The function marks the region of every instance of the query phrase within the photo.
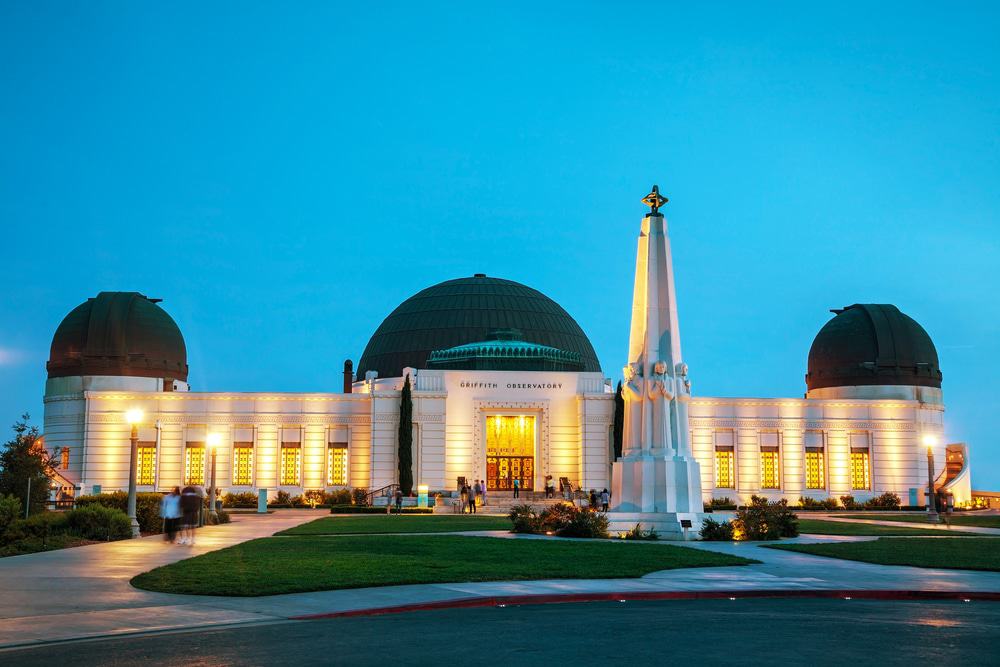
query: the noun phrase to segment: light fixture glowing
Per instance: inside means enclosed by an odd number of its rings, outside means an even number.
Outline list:
[[[938,444],[938,439],[936,435],[930,434],[925,434],[923,437],[923,443],[926,447],[930,448]]]
[[[129,424],[137,424],[141,422],[143,418],[143,411],[137,408],[133,408],[126,411],[126,419]]]
[[[209,433],[207,436],[207,445],[211,448],[218,446],[221,442],[221,435],[218,433]]]

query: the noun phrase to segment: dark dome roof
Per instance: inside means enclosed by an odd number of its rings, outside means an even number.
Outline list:
[[[185,342],[175,322],[155,301],[135,292],[101,292],[97,297],[89,299],[74,309],[62,320],[53,337],[47,369],[49,378],[83,375],[151,377],[187,381],[188,371]]]
[[[582,363],[582,370],[600,372],[600,366],[590,341],[576,322],[561,306],[540,292],[517,282],[477,274],[472,277],[449,280],[422,290],[402,303],[385,319],[372,336],[357,366],[357,377],[362,379],[367,371],[376,370],[380,377],[399,377],[405,367],[426,368],[430,352],[445,350],[458,346],[487,340],[491,331],[502,329],[517,329],[523,341],[578,354]]]
[[[927,332],[914,320],[901,312],[896,306],[887,304],[854,304],[843,309],[830,311],[837,314],[818,333],[809,352],[806,380],[808,389],[862,385],[899,385],[940,387],[942,378],[936,350]]]

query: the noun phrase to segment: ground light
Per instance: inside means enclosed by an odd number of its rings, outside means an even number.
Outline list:
[[[130,520],[132,537],[136,538],[140,536],[140,530],[136,515],[136,493],[137,471],[138,427],[144,417],[143,411],[137,408],[132,408],[125,413],[126,421],[131,425],[130,436],[130,453],[128,499],[127,504],[127,513]]]

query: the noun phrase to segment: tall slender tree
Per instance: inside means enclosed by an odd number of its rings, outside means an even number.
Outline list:
[[[614,459],[616,460],[622,456],[623,446],[624,411],[625,407],[623,393],[622,381],[619,381],[616,388],[613,424],[613,447]]]
[[[410,378],[407,374],[401,394],[399,416],[398,445],[398,478],[403,495],[411,495],[413,485],[412,462],[412,445],[413,435],[412,412],[412,400]]]
[[[37,427],[28,425],[30,418],[26,412],[18,423],[13,424],[14,438],[3,444],[0,453],[0,495],[13,495],[21,501],[22,507],[28,504],[32,514],[44,510],[49,496],[50,474],[54,469],[51,457],[39,441],[40,435]],[[30,488],[30,503],[28,497]]]

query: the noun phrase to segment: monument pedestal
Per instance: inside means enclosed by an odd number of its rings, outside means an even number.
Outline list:
[[[660,452],[652,451],[648,453],[629,455],[614,463],[612,473],[612,511],[608,513],[609,530],[613,533],[631,530],[638,523],[644,529],[656,529],[661,539],[697,539],[701,528],[703,511],[700,478],[700,467],[697,461],[683,456],[667,456]]]

